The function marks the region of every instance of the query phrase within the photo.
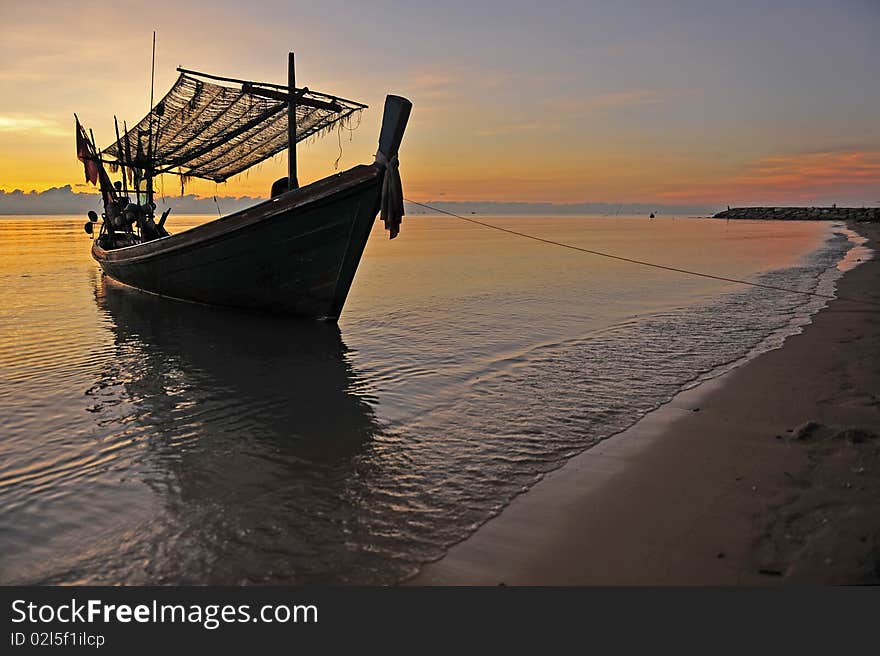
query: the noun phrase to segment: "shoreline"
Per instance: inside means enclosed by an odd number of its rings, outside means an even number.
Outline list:
[[[801,333],[788,337],[782,347],[761,354],[741,366],[683,392],[624,431],[583,452],[549,474],[437,561],[425,565],[407,585],[622,585],[825,583],[877,583],[880,579],[880,438],[880,357],[880,312],[836,298],[812,317]],[[837,294],[880,302],[880,261],[876,257],[845,273],[837,283]],[[869,240],[865,245],[877,252],[880,225],[857,223],[848,227]]]

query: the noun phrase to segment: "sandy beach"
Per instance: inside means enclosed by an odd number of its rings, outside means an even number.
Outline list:
[[[411,583],[423,585],[678,585],[813,583],[820,584],[880,583],[880,308],[837,300],[832,301],[800,334],[789,338],[782,348],[764,354],[722,376],[681,394],[629,429],[584,452],[547,476],[437,562],[426,566]],[[838,295],[880,302],[880,260],[873,259],[846,273],[838,284]],[[878,224],[852,224],[875,251],[880,232]]]

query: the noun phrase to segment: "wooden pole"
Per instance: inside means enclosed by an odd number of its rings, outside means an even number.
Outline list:
[[[288,56],[288,138],[289,145],[288,152],[288,190],[292,190],[298,188],[296,147],[296,100],[295,67],[294,53],[290,52]]]
[[[136,195],[136,200],[139,207],[140,205],[140,177],[139,172],[132,157],[130,145],[129,134],[127,127],[127,122],[124,121],[123,128],[126,138],[125,146],[126,150],[126,158],[133,175],[134,191]]]
[[[154,166],[153,159],[153,112],[154,90],[155,68],[156,38],[156,33],[154,29],[153,33],[152,44],[151,79],[149,117],[149,128],[147,154],[149,167],[146,174],[147,178],[147,204],[151,207],[153,199],[153,170]],[[153,214],[152,208],[147,211],[152,219]]]
[[[117,117],[114,114],[114,122],[117,141],[117,158],[121,163],[120,167],[122,175],[122,181],[123,193],[126,199],[128,198],[128,190],[126,170],[127,159],[126,158],[122,147]]]

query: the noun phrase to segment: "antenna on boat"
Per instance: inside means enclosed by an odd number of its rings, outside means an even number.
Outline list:
[[[123,121],[123,128],[125,135],[126,133],[125,147],[126,151],[125,155],[126,159],[129,163],[132,173],[134,190],[136,195],[137,204],[140,205],[140,176],[131,153],[131,146],[129,138],[128,139],[129,132],[126,121]]]
[[[298,188],[296,148],[296,96],[295,73],[295,56],[293,52],[289,52],[288,57],[288,191]]]
[[[152,39],[151,78],[150,98],[149,109],[149,128],[147,152],[148,165],[147,176],[147,203],[151,204],[153,200],[153,155],[154,151],[153,140],[153,111],[154,91],[155,69],[156,39],[156,32],[154,29]],[[150,217],[153,213],[150,209]]]
[[[154,92],[155,64],[156,42],[156,32],[154,29],[152,37],[152,48],[151,71],[150,104],[148,110],[151,113],[153,108]],[[150,123],[152,124],[152,118]]]
[[[117,142],[117,159],[121,161],[122,165],[120,168],[122,175],[122,184],[124,197],[127,199],[129,197],[128,192],[127,177],[128,179],[126,168],[128,162],[126,158],[122,147],[117,117],[114,114],[114,123]]]

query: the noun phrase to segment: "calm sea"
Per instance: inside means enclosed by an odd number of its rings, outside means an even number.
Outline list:
[[[682,389],[781,342],[823,304],[819,300],[643,268],[532,242],[446,218],[407,217],[400,238],[390,243],[377,223],[338,327],[244,315],[160,299],[115,284],[101,275],[90,255],[82,217],[0,217],[0,583],[394,583],[457,543],[564,460],[626,427]],[[831,291],[842,260],[853,260],[855,237],[841,225],[626,217],[491,217],[500,225],[581,246],[722,275],[805,289]],[[171,218],[177,231],[208,218]]]

